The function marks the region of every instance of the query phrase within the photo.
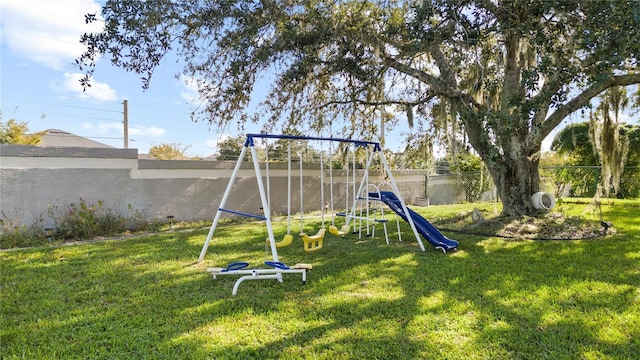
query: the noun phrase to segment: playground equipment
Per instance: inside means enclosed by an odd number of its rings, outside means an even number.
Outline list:
[[[374,184],[367,183],[363,190],[363,194],[359,194],[356,198],[355,207],[356,211],[351,217],[356,225],[355,228],[357,229],[358,237],[361,238],[364,230],[366,236],[375,237],[375,229],[377,224],[382,224],[384,232],[386,243],[389,244],[389,240],[387,228],[387,224],[388,220],[384,218],[384,211],[382,205],[379,201],[374,201],[378,198],[374,195],[379,193],[379,188]]]
[[[345,143],[350,146],[372,148],[367,154],[366,165],[357,191],[355,191],[355,153],[353,157],[353,200],[350,211],[344,214],[345,224],[339,231],[333,221],[329,231],[342,236],[347,233],[352,221],[360,221],[364,223],[383,223],[388,244],[386,222],[381,206],[374,211],[367,207],[370,201],[384,202],[410,225],[421,250],[426,251],[420,235],[425,236],[431,243],[445,251],[457,247],[457,242],[447,239],[424,219],[408,208],[403,200],[391,171],[378,142],[333,138],[294,136],[290,135],[248,134],[216,213],[200,254],[198,261],[203,261],[222,214],[229,214],[261,220],[265,223],[268,236],[267,238],[272,260],[264,263],[271,268],[261,269],[246,269],[245,262],[224,268],[216,267],[208,268],[214,279],[223,275],[242,275],[235,283],[232,294],[236,295],[240,284],[247,280],[274,279],[283,283],[283,274],[298,273],[302,275],[302,282],[306,283],[306,272],[311,268],[311,264],[299,264],[289,267],[279,262],[278,247],[292,241],[289,224],[284,240],[276,242],[271,219],[272,213],[269,193],[265,189],[255,144],[255,139],[278,139]],[[250,152],[263,211],[260,215],[230,209],[226,207],[230,195],[247,152]],[[303,175],[301,158],[300,165],[300,177],[301,187],[300,191],[301,205],[300,209],[301,219],[300,235],[305,245],[305,251],[314,251],[322,247],[322,240],[325,236],[324,219],[325,208],[324,199],[324,186],[321,185],[321,206],[323,225],[316,235],[309,236],[303,233]],[[369,191],[368,174],[375,156],[379,159],[381,169],[386,173],[391,191]],[[288,202],[287,206],[288,218],[291,219],[291,165],[291,152],[289,146],[288,157]],[[324,182],[324,169],[321,163],[321,184]],[[333,182],[333,176],[330,169],[330,181]],[[331,198],[331,207],[333,210],[333,192]],[[269,181],[267,175],[267,190],[269,190]],[[265,167],[268,174],[268,163]]]
[[[359,238],[362,238],[364,229],[365,236],[375,237],[375,233],[377,225],[382,225],[386,243],[389,244],[389,236],[387,226],[388,221],[385,217],[383,207],[378,195],[380,191],[378,186],[370,182],[368,169],[371,167],[371,162],[376,153],[375,150],[370,152],[368,147],[364,147],[367,164],[366,170],[363,173],[360,187],[356,192],[355,185],[356,181],[352,182],[354,187],[353,192],[355,197],[349,214],[339,214],[355,221],[353,234],[357,233]],[[356,157],[354,151],[353,156],[353,167],[354,171],[353,178],[356,179]],[[389,186],[394,187],[389,182]],[[386,168],[381,166],[384,170]]]
[[[320,157],[321,195],[321,199],[320,203],[322,222],[322,228],[314,235],[307,235],[304,231],[304,214],[303,210],[304,206],[304,199],[303,195],[304,191],[303,170],[303,164],[302,153],[299,153],[300,161],[300,231],[299,235],[303,242],[305,251],[308,252],[320,250],[323,245],[323,240],[326,232],[324,224],[324,194],[322,156],[322,152]]]
[[[265,265],[271,266],[271,269],[245,269],[249,264],[245,262],[235,262],[230,264],[225,268],[221,268],[217,267],[213,268],[208,268],[207,271],[211,273],[215,280],[217,276],[230,275],[242,275],[235,283],[232,290],[232,294],[233,296],[237,295],[238,289],[241,283],[247,280],[256,280],[275,279],[282,282],[282,274],[289,273],[300,273],[302,276],[302,284],[306,284],[306,271],[312,269],[311,264],[297,264],[291,267],[279,262],[271,261],[265,261]]]
[[[415,225],[415,229],[430,243],[437,249],[439,249],[445,253],[450,250],[455,250],[458,246],[458,242],[450,239],[445,236],[427,220],[423,217],[405,206],[399,198],[393,192],[387,191],[382,191],[376,196],[379,196],[379,200],[386,204],[397,214],[404,220]]]
[[[290,245],[293,241],[293,236],[291,233],[291,145],[289,142],[287,152],[288,156],[287,167],[288,171],[287,182],[287,221],[288,219],[287,228],[287,233],[282,240],[276,243],[276,248],[286,247]],[[269,205],[271,205],[270,196],[270,183],[269,168],[268,151],[266,151],[266,166],[265,164],[267,183],[267,198]],[[267,237],[266,241],[267,243],[270,241]]]
[[[335,220],[336,216],[334,207],[333,172],[333,165],[330,158],[329,163],[329,173],[330,195],[331,224],[328,229],[331,234],[337,236],[342,236],[350,233],[350,229],[351,227],[347,224],[343,225],[339,230],[335,224]],[[345,186],[345,209],[349,208],[348,202],[349,196],[349,170],[348,166],[349,162],[347,157],[347,166]],[[329,148],[329,152],[330,156],[333,154],[332,147],[333,142],[330,142]],[[353,167],[354,173],[354,179],[355,177],[355,166]],[[355,161],[355,151],[353,157]]]
[[[399,243],[400,242],[402,242],[402,237],[400,227],[400,216],[396,213],[394,211],[395,215],[396,229]],[[383,187],[388,187],[392,190],[392,186],[387,182],[383,182],[378,185],[379,190],[385,188]],[[380,194],[380,190],[378,193],[378,198],[381,197]]]

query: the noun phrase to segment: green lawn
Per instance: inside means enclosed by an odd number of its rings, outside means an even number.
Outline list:
[[[230,296],[235,277],[220,277],[214,281],[206,271],[207,266],[224,266],[233,261],[246,261],[257,267],[271,256],[263,241],[267,234],[261,223],[239,223],[220,227],[203,263],[196,264],[207,230],[171,232],[145,237],[70,246],[56,246],[1,252],[1,356],[5,359],[248,359],[289,358],[334,359],[637,359],[640,355],[640,201],[615,202],[603,205],[604,218],[615,225],[618,233],[601,239],[577,241],[538,241],[480,237],[450,233],[446,235],[461,242],[459,251],[445,255],[429,246],[427,252],[421,252],[405,225],[402,244],[386,245],[382,238],[326,237],[323,250],[306,254],[298,238],[291,247],[279,249],[280,260],[290,265],[299,262],[314,264],[306,285],[302,285],[298,274],[285,275],[285,281],[248,281],[242,284],[236,297]],[[471,210],[473,205],[419,207],[418,211],[443,226]],[[599,221],[599,215],[583,204],[562,204],[557,210]],[[282,235],[287,224],[283,221],[277,223],[277,234]],[[480,205],[486,213],[494,212],[494,204]]]

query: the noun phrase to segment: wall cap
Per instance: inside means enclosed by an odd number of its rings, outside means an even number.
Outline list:
[[[0,155],[4,157],[58,157],[81,158],[100,158],[123,159],[138,159],[138,149],[124,149],[102,148],[72,147],[45,147],[29,145],[9,144],[0,144]]]

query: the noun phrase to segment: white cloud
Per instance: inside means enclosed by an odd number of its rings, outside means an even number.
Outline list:
[[[90,13],[100,14],[100,5],[90,0],[67,0],[63,1],[55,0],[3,0],[1,4],[2,24],[2,41],[12,51],[18,55],[57,70],[61,70],[84,52],[84,46],[79,43],[80,36],[86,32],[97,32],[101,30],[104,24],[100,21],[85,25],[84,15]]]
[[[118,98],[115,90],[108,84],[99,82],[94,79],[91,82],[91,86],[84,90],[79,81],[84,75],[80,73],[64,73],[62,81],[53,81],[51,85],[51,89],[63,95],[67,95],[71,94],[75,97],[87,100],[104,101],[116,101]]]
[[[217,148],[218,145],[222,140],[219,141],[214,139],[209,139],[205,141],[205,145],[213,149]]]
[[[123,133],[123,127],[122,123],[117,122],[105,123],[99,123],[97,124],[89,122],[85,122],[80,125],[83,129],[92,131],[99,134],[105,134],[115,130],[116,132]]]
[[[205,145],[210,148],[214,153],[219,151],[218,150],[219,146],[220,143],[225,141],[231,137],[229,134],[220,134],[217,138],[213,139],[208,139],[205,141]]]
[[[223,140],[219,140],[209,139],[204,142],[204,144],[212,153],[218,152],[218,147],[219,143]]]
[[[188,103],[194,104],[200,102],[200,92],[199,86],[203,88],[208,90],[207,97],[216,97],[219,90],[209,83],[202,79],[189,76],[182,75],[180,76],[180,80],[184,87],[181,92],[181,97]]]
[[[132,135],[137,136],[135,135],[148,136],[159,137],[165,134],[166,130],[162,128],[159,128],[154,126],[146,127],[137,126],[129,129],[129,134]]]
[[[181,75],[180,79],[185,88],[181,92],[181,97],[188,103],[193,103],[197,102],[199,98],[198,91],[197,83],[196,79],[192,77],[188,77]]]

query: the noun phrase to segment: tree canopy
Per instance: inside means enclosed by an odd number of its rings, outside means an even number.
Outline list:
[[[224,0],[212,2],[188,0],[161,1],[111,0],[102,9],[105,31],[81,37],[88,50],[76,61],[88,76],[80,81],[87,87],[98,57],[106,57],[112,64],[140,74],[144,88],[150,85],[153,71],[167,53],[177,54],[185,63],[183,75],[196,80],[202,102],[192,115],[216,126],[252,121],[262,123],[266,130],[326,131],[327,127],[346,136],[374,137],[403,120],[424,130],[424,136],[439,129],[462,126],[471,145],[482,158],[498,188],[505,215],[533,213],[530,195],[539,189],[538,161],[542,140],[570,114],[588,105],[591,99],[612,86],[629,86],[640,82],[637,66],[640,55],[640,8],[635,0],[601,1],[565,0],[535,0],[523,1],[457,0],[406,1],[384,0],[354,1]],[[247,105],[267,89],[257,109]],[[88,14],[87,22],[99,20],[97,14]]]
[[[0,121],[0,143],[5,144],[14,144],[35,145],[39,144],[44,133],[45,132],[31,133],[29,131],[27,122],[22,122],[11,119],[6,122],[7,123]]]
[[[599,165],[597,152],[592,143],[589,136],[589,122],[586,121],[569,125],[561,130],[555,137],[551,146],[551,150],[556,151],[561,155],[566,157],[569,165],[588,166],[595,166]],[[632,167],[636,167],[640,166],[640,125],[621,124],[619,128],[619,136],[629,139],[629,148],[626,165]]]
[[[571,124],[562,129],[555,137],[551,146],[551,150],[555,151],[560,155],[564,157],[566,165],[589,166],[595,166],[599,165],[597,157],[597,153],[594,149],[589,136],[589,121]]]
[[[242,147],[246,138],[242,136],[237,136],[224,139],[224,140],[219,142],[218,146],[219,150],[218,157],[219,160],[237,160],[242,150]]]
[[[551,147],[561,157],[560,162],[553,164],[557,169],[559,165],[574,165],[579,167],[588,166],[601,166],[599,151],[595,147],[590,135],[591,122],[585,121],[569,125],[561,130],[555,137]],[[618,131],[620,137],[628,140],[628,152],[626,156],[625,169],[620,175],[620,189],[615,192],[617,196],[626,197],[636,197],[640,192],[640,180],[638,176],[640,168],[640,125],[620,124]],[[590,169],[583,170],[566,168],[558,170],[555,176],[560,181],[559,185],[570,184],[574,190],[574,195],[585,196],[585,193],[593,195],[595,190],[592,185],[602,183],[602,190],[606,189],[606,179],[598,172],[594,172]]]
[[[185,154],[187,147],[184,147],[179,144],[175,143],[163,143],[156,145],[152,146],[149,150],[149,154],[151,158],[159,160],[187,160],[191,159]]]

